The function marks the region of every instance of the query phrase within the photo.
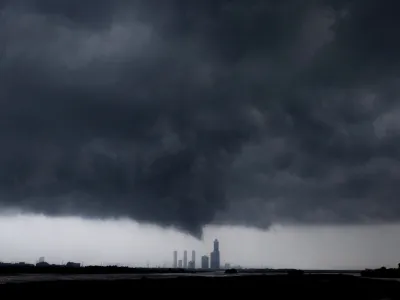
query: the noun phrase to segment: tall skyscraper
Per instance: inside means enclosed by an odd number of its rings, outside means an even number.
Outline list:
[[[208,269],[209,267],[209,257],[206,255],[205,255],[201,257],[201,268],[204,269]]]
[[[195,250],[192,250],[192,257],[191,259],[192,263],[192,267],[193,269],[196,268],[196,259]]]
[[[213,250],[210,256],[211,256],[211,268],[214,269],[219,269],[220,267],[220,258],[219,243],[218,239],[215,239],[214,241],[214,245]]]
[[[187,250],[184,251],[183,264],[183,268],[187,268],[188,266],[187,262],[188,264],[187,257]]]
[[[214,246],[213,250],[216,251],[220,252],[219,251],[219,243],[218,239],[215,239],[214,242]]]
[[[177,262],[178,261],[177,257],[178,255],[176,249],[173,253],[173,268],[177,268],[178,267]]]

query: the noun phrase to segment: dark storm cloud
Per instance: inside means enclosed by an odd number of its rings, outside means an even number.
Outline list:
[[[0,168],[1,205],[52,215],[74,214],[89,217],[130,217],[136,220],[175,227],[199,236],[204,225],[212,223],[239,224],[264,228],[275,222],[327,223],[391,222],[400,220],[400,206],[397,202],[398,183],[400,112],[397,83],[400,45],[397,38],[399,5],[397,1],[190,1],[76,1],[2,1],[0,36],[4,51],[1,51]]]

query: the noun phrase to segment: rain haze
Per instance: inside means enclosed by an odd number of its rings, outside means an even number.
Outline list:
[[[398,198],[400,190],[400,136],[399,65],[400,41],[398,37],[400,3],[395,0],[279,0],[126,1],[122,0],[0,0],[0,227],[0,260],[33,261],[42,255],[53,261],[74,260],[89,263],[116,263],[138,265],[171,265],[173,250],[197,250],[198,256],[211,252],[213,238],[220,239],[222,261],[247,266],[319,268],[361,268],[398,264],[400,205]]]

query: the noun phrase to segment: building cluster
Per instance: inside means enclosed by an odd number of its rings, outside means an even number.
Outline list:
[[[178,251],[174,251],[173,256],[173,267],[176,268],[195,269],[196,267],[196,253],[193,249],[192,254],[192,256],[190,261],[188,261],[187,253],[186,249],[183,254],[183,260],[178,260]]]
[[[68,268],[79,268],[81,267],[81,263],[69,262],[68,262],[65,264],[60,265],[54,264],[50,264],[47,262],[46,262],[44,257],[40,257],[38,261],[36,262],[36,266],[39,267],[57,266],[64,266]]]
[[[23,262],[13,263],[4,263],[0,262],[0,267],[48,267],[60,267],[75,268],[79,268],[82,266],[81,263],[69,262],[65,264],[64,263],[60,264],[51,264],[47,262],[46,262],[44,257],[40,257],[36,262],[35,264],[31,264]]]
[[[213,250],[210,254],[210,256],[206,255],[201,257],[201,269],[220,269],[220,258],[219,241],[215,238],[213,246]],[[178,259],[178,251],[173,252],[173,268],[196,269],[196,253],[193,249],[192,254],[191,261],[188,261],[186,249],[183,253],[183,259]]]

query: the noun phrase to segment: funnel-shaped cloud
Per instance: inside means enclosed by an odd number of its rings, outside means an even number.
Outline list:
[[[397,37],[399,3],[395,1],[264,1],[143,1],[103,0],[90,1],[34,0],[1,1],[0,126],[0,202],[2,206],[55,215],[80,215],[88,217],[127,217],[164,226],[172,226],[200,237],[203,226],[210,223],[239,224],[264,228],[275,222],[333,223],[391,222],[400,220],[398,173],[400,137],[398,73],[400,44]]]

